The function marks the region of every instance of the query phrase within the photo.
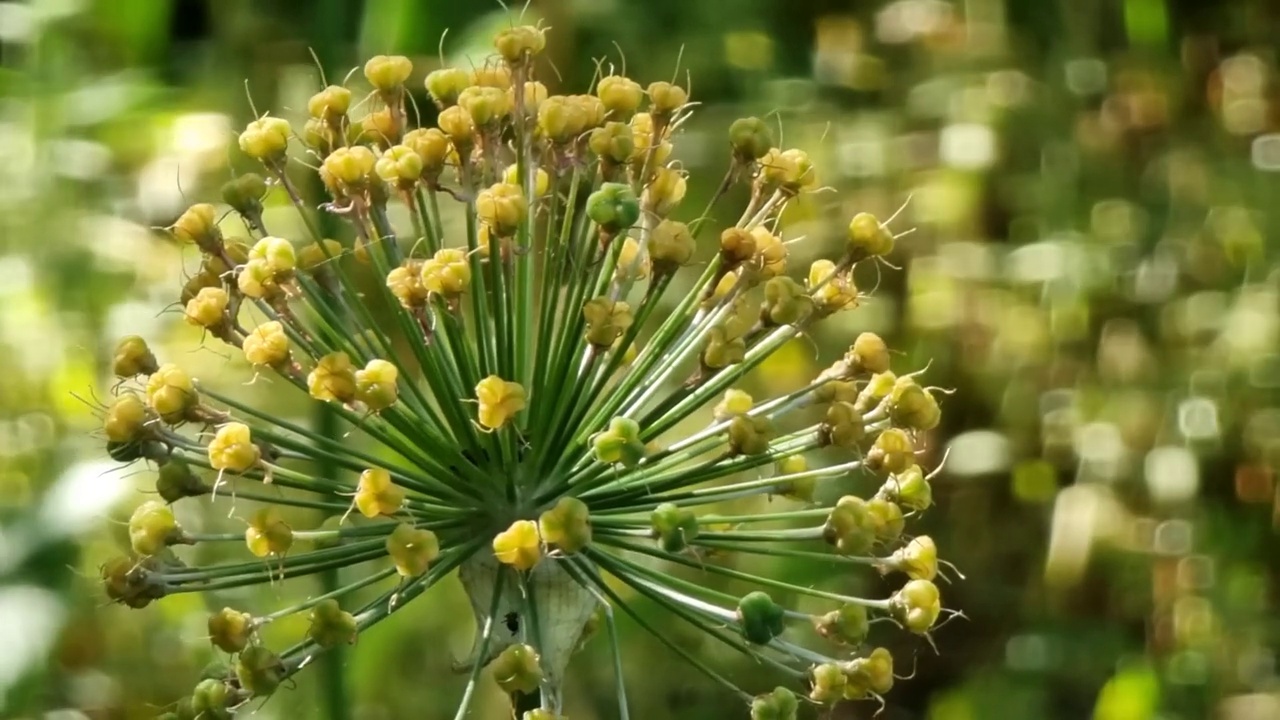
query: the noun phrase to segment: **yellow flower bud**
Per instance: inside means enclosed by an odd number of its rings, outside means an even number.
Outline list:
[[[405,308],[412,309],[424,306],[427,301],[428,295],[422,281],[422,273],[423,261],[409,259],[401,267],[394,268],[389,272],[386,281],[386,286]]]
[[[470,114],[460,106],[454,105],[443,110],[439,115],[437,120],[439,127],[452,141],[456,145],[469,146],[473,139],[475,131],[475,125]]]
[[[520,186],[506,183],[497,183],[479,193],[476,199],[476,212],[478,218],[500,237],[509,237],[513,235],[524,220],[527,210],[527,205]]]
[[[420,274],[420,284],[425,291],[438,294],[446,298],[455,298],[468,290],[472,279],[469,261],[465,252],[456,248],[444,248],[436,252],[433,257],[422,263]]]
[[[855,261],[868,257],[882,257],[892,252],[894,245],[893,235],[883,226],[872,213],[862,212],[854,216],[849,224],[847,248],[851,256]]]
[[[458,97],[471,83],[470,75],[462,69],[456,68],[443,68],[431,72],[426,77],[424,83],[425,88],[437,105],[443,109],[455,105]]]
[[[239,136],[238,142],[241,149],[246,155],[259,161],[268,162],[281,159],[285,154],[291,129],[287,121],[281,118],[267,116],[250,122]]]
[[[412,73],[412,63],[406,56],[394,56],[378,55],[369,59],[364,66],[364,74],[366,78],[374,88],[382,92],[387,92],[400,88]]]
[[[821,428],[821,435],[824,442],[841,448],[856,449],[863,438],[865,431],[863,417],[851,403],[837,401],[832,403],[827,410],[824,423]]]
[[[753,408],[754,401],[751,395],[741,390],[732,388],[726,391],[722,401],[713,408],[713,417],[718,421],[724,421],[740,415],[745,415]]]
[[[832,663],[825,663],[814,666],[811,672],[811,686],[810,697],[814,702],[822,704],[830,704],[842,699],[846,682],[845,674],[838,664]]]
[[[722,231],[720,238],[720,253],[723,262],[730,270],[755,257],[757,251],[756,238],[752,233],[736,227],[730,227]]]
[[[511,70],[504,64],[491,64],[474,69],[471,75],[472,85],[497,88],[504,91],[512,85]]]
[[[134,510],[128,524],[131,547],[136,554],[143,556],[150,556],[160,553],[170,544],[181,541],[183,534],[169,505],[159,500],[153,500],[144,503]]]
[[[404,490],[393,484],[389,471],[381,468],[372,468],[361,472],[355,497],[355,504],[361,514],[370,519],[383,515],[390,516],[399,511],[405,498]]]
[[[909,631],[916,634],[926,634],[934,625],[941,612],[940,594],[935,584],[928,579],[913,579],[889,598],[889,605],[891,615]]]
[[[543,676],[539,656],[533,647],[523,644],[515,644],[508,647],[494,659],[490,666],[494,679],[502,690],[509,694],[520,693],[531,694],[539,688]]]
[[[281,321],[268,321],[259,325],[247,334],[243,342],[242,347],[246,360],[255,367],[267,366],[278,367],[286,363],[290,357],[290,344]]]
[[[780,238],[772,234],[764,226],[758,225],[750,231],[754,240],[755,250],[753,261],[757,268],[761,279],[769,279],[783,274],[786,270],[787,248]]]
[[[846,555],[857,555],[867,552],[875,540],[874,520],[871,515],[867,501],[857,496],[848,495],[841,497],[828,516],[823,528],[824,539],[836,548],[839,553]]]
[[[758,455],[768,451],[770,442],[776,433],[771,420],[767,417],[762,415],[753,417],[744,415],[732,417],[728,429],[729,454],[734,455]]]
[[[541,168],[537,168],[535,173],[534,188],[535,197],[541,197],[545,196],[549,188],[550,179],[546,171]],[[522,187],[522,181],[519,175],[519,168],[517,164],[511,164],[504,172],[503,179],[506,184]]]
[[[257,511],[251,518],[245,533],[246,546],[255,557],[263,558],[271,555],[282,556],[291,548],[294,539],[292,529],[284,520],[278,508],[274,506],[268,506]]]
[[[318,400],[348,403],[355,399],[356,389],[355,368],[347,354],[343,352],[334,352],[319,358],[316,366],[309,374],[307,379],[309,395]]]
[[[894,541],[900,536],[905,526],[905,519],[901,507],[895,503],[878,494],[868,501],[868,507],[873,521],[874,529],[877,540],[886,543]]]
[[[248,261],[236,276],[238,289],[247,297],[254,299],[262,299],[274,295],[279,290],[276,280],[276,273],[272,271],[267,261],[262,259]]]
[[[398,398],[398,370],[394,364],[385,360],[375,358],[370,360],[364,368],[355,372],[356,388],[356,399],[365,405],[370,411],[378,412],[394,405]]]
[[[331,85],[312,95],[308,102],[308,113],[313,118],[333,122],[337,121],[343,118],[349,110],[351,102],[351,92],[344,87]]]
[[[538,563],[542,555],[540,538],[537,524],[529,520],[517,520],[506,530],[497,534],[492,543],[495,556],[500,562],[520,571],[530,570]]]
[[[188,208],[171,227],[171,231],[176,239],[184,243],[195,244],[203,248],[217,245],[221,237],[217,224],[217,211],[213,205],[205,203],[199,203]]]
[[[654,267],[655,274],[664,275],[674,272],[677,268],[687,264],[692,260],[695,249],[694,240],[687,224],[670,220],[662,220],[651,231],[648,243],[649,256]]]
[[[626,237],[618,253],[615,275],[619,281],[632,282],[646,278],[649,274],[649,257],[641,255],[639,242],[631,237]]]
[[[526,394],[524,388],[518,383],[506,381],[495,375],[490,375],[479,382],[475,389],[479,406],[478,413],[478,421],[484,428],[495,429],[502,427],[516,414],[526,407]]]
[[[909,436],[899,428],[889,428],[880,433],[866,457],[866,466],[870,469],[892,474],[901,472],[910,466],[914,464],[914,446]]]
[[[932,490],[929,482],[918,465],[913,464],[899,472],[890,476],[881,487],[878,494],[886,499],[900,504],[913,511],[923,511],[932,505]]]
[[[362,139],[371,142],[383,148],[389,147],[399,142],[402,132],[399,114],[389,107],[367,113],[361,120]]]
[[[786,480],[786,484],[778,489],[778,493],[784,497],[803,502],[810,503],[814,502],[814,493],[816,489],[817,478],[813,477]],[[808,464],[803,455],[792,455],[775,462],[775,474],[780,476],[804,474],[808,469]]]
[[[758,161],[762,171],[762,180],[771,187],[778,187],[790,193],[795,193],[816,185],[817,177],[812,162],[807,153],[797,148],[781,151],[775,148],[770,150]]]
[[[115,376],[123,378],[130,378],[139,375],[148,375],[154,372],[158,367],[156,359],[144,339],[139,336],[133,335],[122,338],[116,347],[113,357],[112,369]]]
[[[543,83],[535,81],[526,81],[523,86],[523,98],[516,98],[516,89],[514,85],[506,91],[509,107],[515,108],[522,104],[525,116],[536,116],[541,105],[549,96],[547,88]]]
[[[616,75],[611,75],[602,78],[597,85],[596,94],[609,114],[615,118],[626,119],[632,116],[640,105],[644,95],[643,90],[639,84],[628,78]]]
[[[506,29],[498,33],[494,40],[494,44],[499,53],[509,64],[516,65],[526,62],[530,57],[539,53],[545,48],[546,41],[544,30],[534,26],[525,25]]]
[[[473,86],[464,90],[458,97],[458,105],[468,112],[475,126],[480,127],[492,126],[506,118],[511,113],[512,105],[505,91],[492,87]]]
[[[583,108],[576,102],[565,96],[550,96],[538,106],[538,127],[542,135],[556,143],[567,143],[575,139],[586,129],[586,119]]]
[[[929,536],[923,535],[912,539],[904,546],[893,553],[884,563],[886,568],[901,571],[914,580],[932,580],[936,577],[938,565],[936,544]]]
[[[624,301],[613,301],[604,296],[587,301],[584,305],[583,314],[587,324],[585,334],[587,342],[599,349],[608,348],[617,339],[630,328],[634,320],[629,304]]]
[[[368,184],[373,177],[377,159],[371,149],[362,145],[336,148],[324,161],[322,167],[330,178],[341,186],[362,187]]]
[[[538,525],[539,533],[543,541],[567,554],[574,554],[591,543],[591,528],[588,506],[578,498],[564,497],[559,500],[553,508],[541,514]]]
[[[684,89],[671,83],[659,81],[649,84],[648,93],[650,100],[650,113],[661,116],[669,116],[684,106],[688,101],[688,94]]]
[[[387,536],[386,549],[398,573],[403,577],[416,577],[426,572],[439,554],[439,542],[434,533],[424,528],[416,528],[406,523],[401,523]]]
[[[274,275],[278,276],[290,273],[296,266],[296,254],[292,244],[288,240],[277,237],[264,237],[256,242],[249,253],[249,261],[260,260],[264,262]]]
[[[637,172],[648,162],[651,169],[661,167],[670,155],[672,149],[670,143],[660,137],[655,139],[653,119],[649,113],[638,113],[630,121],[634,151],[630,161]],[[649,160],[650,147],[657,146],[653,153],[653,159]]]
[[[813,302],[819,315],[824,317],[838,311],[855,307],[858,299],[857,289],[851,276],[846,273],[839,273],[834,262],[824,259],[818,259],[811,264],[808,276],[808,287],[812,293]]]
[[[260,458],[261,451],[252,440],[250,428],[245,424],[237,422],[229,422],[219,427],[207,449],[208,457],[213,470],[226,471],[238,474],[245,472],[257,464]]]
[[[205,328],[214,328],[224,323],[226,310],[230,299],[225,290],[220,287],[207,287],[201,289],[196,296],[187,303],[185,309],[185,316],[188,323]]]
[[[119,396],[107,411],[103,421],[103,427],[104,433],[109,441],[123,443],[136,441],[141,433],[148,419],[147,407],[139,397],[132,393],[126,393]]]
[[[682,172],[668,167],[661,167],[656,169],[652,180],[647,189],[647,193],[651,211],[659,216],[666,216],[680,204],[687,192],[687,182]]]
[[[607,122],[604,126],[592,130],[588,144],[591,151],[601,158],[617,163],[625,163],[631,158],[635,151],[635,143],[631,127],[624,122]]]
[[[166,423],[177,424],[186,419],[186,414],[198,403],[198,396],[191,378],[185,371],[170,362],[159,367],[149,378],[146,389],[148,403]]]
[[[206,623],[211,644],[227,653],[237,653],[245,649],[248,644],[254,630],[253,616],[248,613],[240,612],[229,607],[225,607],[220,611],[211,615]]]
[[[386,150],[376,164],[374,169],[382,180],[403,190],[412,189],[423,172],[423,163],[421,157],[411,148],[405,145],[395,145]]]
[[[889,350],[886,343],[879,335],[869,332],[864,332],[859,335],[844,356],[845,361],[857,372],[882,373],[888,370],[890,365]]]
[[[439,128],[420,128],[411,131],[405,135],[402,142],[403,146],[411,148],[418,156],[423,172],[428,173],[437,173],[443,168],[451,150],[449,138]]]

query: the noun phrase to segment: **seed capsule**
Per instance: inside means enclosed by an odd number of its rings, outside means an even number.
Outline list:
[[[537,524],[529,520],[516,520],[508,529],[497,534],[492,543],[494,554],[498,561],[520,571],[530,570],[538,563],[542,556],[541,543]]]

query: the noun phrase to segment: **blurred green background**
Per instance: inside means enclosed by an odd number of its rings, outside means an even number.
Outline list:
[[[1275,471],[1280,459],[1280,46],[1280,5],[1270,0],[645,0],[535,0],[528,12],[553,28],[548,52],[563,78],[551,88],[583,89],[605,55],[643,84],[687,70],[702,111],[676,143],[694,194],[710,195],[726,163],[723,130],[735,116],[776,113],[786,145],[809,150],[832,193],[790,215],[789,228],[833,247],[855,209],[887,216],[910,199],[893,229],[910,228],[870,303],[821,327],[813,339],[827,358],[863,328],[877,330],[951,394],[932,448],[950,455],[924,528],[968,579],[944,588],[946,604],[966,614],[935,634],[939,652],[917,650],[882,719],[1266,720],[1280,717]],[[141,718],[188,692],[211,657],[203,626],[208,608],[273,598],[176,596],[142,613],[107,605],[96,584],[96,566],[123,546],[121,520],[154,480],[144,467],[115,471],[93,434],[92,394],[108,387],[109,350],[120,335],[139,332],[170,353],[190,353],[199,337],[166,312],[182,281],[182,253],[160,232],[190,201],[212,199],[238,158],[233,135],[251,117],[245,81],[258,108],[295,115],[318,85],[317,60],[333,82],[373,53],[404,53],[415,60],[413,87],[440,62],[479,58],[508,16],[496,3],[420,0],[44,0],[0,3],[0,718]],[[346,656],[347,718],[450,718],[463,680],[448,671],[451,658],[466,651],[473,626],[460,589],[451,582],[366,634]],[[658,644],[624,621],[625,661],[636,718],[736,718],[738,710]],[[607,648],[596,642],[579,657],[567,694],[574,720],[614,716]],[[334,677],[307,671],[254,715],[261,718],[326,718]],[[678,641],[703,649],[740,684],[758,692],[776,684],[766,673],[673,626]],[[800,343],[767,370],[775,378],[811,377],[819,365],[811,343]],[[833,718],[871,718],[876,706],[840,706]],[[223,358],[206,350],[190,360],[212,374]],[[476,717],[502,717],[501,699],[489,696]]]

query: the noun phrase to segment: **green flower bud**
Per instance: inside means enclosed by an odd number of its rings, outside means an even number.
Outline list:
[[[253,697],[261,697],[271,695],[278,687],[285,677],[285,668],[281,660],[275,653],[260,645],[251,645],[239,654],[235,667],[235,672],[241,687]]]
[[[728,133],[730,145],[734,156],[742,162],[752,162],[764,156],[774,145],[774,140],[768,125],[758,117],[746,117],[734,121],[730,126]]]
[[[386,549],[401,577],[416,577],[424,574],[439,554],[439,541],[434,533],[424,528],[416,528],[406,523],[400,523],[386,539]]]
[[[823,529],[823,537],[830,544],[834,546],[839,553],[847,555],[859,555],[868,551],[874,540],[874,524],[866,501],[856,496],[843,496],[830,513]]]
[[[864,422],[862,416],[850,402],[834,402],[827,409],[825,421],[821,428],[821,436],[824,444],[849,449],[857,448],[864,436]]]
[[[234,654],[243,651],[248,644],[255,629],[252,614],[236,611],[228,606],[208,617],[207,626],[210,640],[213,645],[225,652]]]
[[[481,87],[473,86],[462,91],[457,100],[458,106],[463,108],[471,117],[473,123],[478,127],[493,127],[509,116],[512,110],[512,103],[504,90],[493,87]]]
[[[589,149],[600,158],[619,164],[627,162],[634,153],[635,147],[632,130],[627,123],[612,121],[599,128],[594,129],[590,134],[588,142]]]
[[[495,680],[502,689],[509,694],[517,692],[531,694],[539,688],[543,676],[538,654],[532,647],[522,644],[516,644],[507,647],[489,666]]]
[[[122,338],[116,347],[113,358],[113,372],[117,377],[130,378],[140,375],[149,375],[159,368],[155,357],[150,350],[145,340],[139,336],[132,335]]]
[[[357,625],[355,617],[349,612],[343,611],[335,599],[329,598],[314,606],[309,614],[310,623],[307,635],[321,647],[328,648],[343,644],[354,644],[357,636]]]
[[[406,56],[394,56],[378,55],[369,59],[364,66],[364,74],[366,78],[375,89],[384,93],[399,89],[412,73],[412,63]]]
[[[616,417],[611,420],[607,429],[595,435],[592,439],[593,451],[597,460],[609,464],[620,464],[626,467],[631,467],[639,463],[646,454],[645,444],[639,439],[640,427],[636,421],[626,417]]]
[[[630,117],[638,108],[643,98],[643,90],[639,84],[623,76],[611,75],[601,79],[597,85],[596,94],[611,117],[624,120]]]
[[[936,544],[929,536],[923,535],[912,539],[904,546],[893,553],[884,563],[885,568],[900,571],[908,575],[912,580],[933,580],[937,574],[938,565]]]
[[[685,89],[668,82],[659,81],[650,84],[647,91],[650,101],[649,111],[652,116],[668,118],[688,103],[688,94]]]
[[[545,31],[535,26],[525,25],[508,28],[498,33],[494,40],[494,44],[500,55],[511,65],[517,65],[525,63],[529,58],[542,52],[546,45]]]
[[[604,183],[599,190],[592,193],[588,198],[586,208],[588,217],[606,231],[612,234],[616,234],[633,226],[640,216],[640,207],[637,198],[629,185],[621,183]]]
[[[171,503],[183,498],[201,496],[210,492],[210,488],[199,479],[191,470],[186,462],[177,458],[173,458],[161,466],[158,473],[156,483],[156,491],[166,502]]]
[[[750,643],[765,645],[785,631],[785,610],[763,591],[755,591],[746,595],[739,601],[737,615],[743,635]]]
[[[798,701],[794,693],[787,688],[778,686],[772,692],[756,696],[751,702],[751,720],[796,720],[798,708]]]
[[[697,537],[699,530],[699,522],[694,512],[686,508],[682,508],[670,503],[663,503],[656,507],[651,516],[652,533],[666,552],[679,552],[686,548],[689,541]]]
[[[192,708],[201,720],[228,720],[232,717],[232,713],[229,709],[235,702],[234,692],[224,681],[217,679],[206,679],[198,683],[192,695]]]
[[[754,416],[738,416],[729,421],[728,436],[731,455],[755,455],[764,453],[768,451],[770,442],[776,434],[772,421],[764,415]]]
[[[926,634],[934,625],[941,612],[940,594],[935,584],[931,580],[917,579],[911,581],[889,598],[890,614],[909,631],[916,634]]]
[[[857,400],[858,394],[857,384],[853,381],[835,380],[830,380],[814,390],[814,402],[821,404],[838,402],[853,403]]]
[[[574,554],[590,544],[592,535],[588,506],[578,498],[566,497],[560,499],[554,507],[539,516],[539,533],[543,542],[554,547],[567,554]],[[614,418],[619,421],[624,418]]]
[[[843,645],[860,645],[866,638],[869,631],[869,621],[866,607],[850,603],[823,615],[812,618],[815,629],[819,635],[828,640]]]
[[[745,358],[746,346],[744,338],[739,335],[732,334],[724,325],[711,328],[709,332],[706,346],[701,357],[702,363],[707,369],[718,370],[740,362]]]
[[[260,216],[262,209],[261,200],[268,190],[265,181],[260,175],[253,173],[247,173],[229,181],[222,186],[221,193],[223,201],[244,217],[251,218]]]
[[[850,258],[856,261],[869,257],[881,257],[890,253],[894,246],[894,238],[872,213],[861,212],[854,216],[848,227],[848,242],[847,247]]]
[[[291,129],[288,122],[282,118],[268,116],[250,122],[239,136],[238,143],[242,151],[251,158],[264,162],[274,162],[284,158]]]

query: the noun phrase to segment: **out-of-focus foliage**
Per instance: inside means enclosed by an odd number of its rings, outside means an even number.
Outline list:
[[[569,87],[584,87],[601,57],[648,81],[688,72],[701,110],[676,153],[709,177],[724,159],[718,129],[731,117],[775,111],[787,143],[808,149],[840,204],[799,208],[817,247],[839,241],[839,219],[865,209],[919,228],[901,241],[874,303],[810,338],[823,348],[840,347],[862,329],[878,330],[953,393],[930,452],[950,455],[935,492],[946,497],[924,526],[968,579],[947,589],[949,604],[967,613],[938,632],[941,654],[923,653],[883,717],[940,720],[1016,717],[1250,720],[1277,717],[1275,528],[1280,428],[1280,102],[1276,48],[1280,9],[1266,0],[992,0],[841,3],[764,0],[556,0],[529,9],[556,30],[555,62]],[[143,328],[148,338],[192,341],[191,329],[164,312],[184,276],[180,251],[151,227],[169,224],[188,201],[212,197],[226,176],[231,132],[251,116],[243,81],[260,107],[301,109],[320,81],[310,47],[332,81],[374,52],[407,53],[422,75],[446,58],[479,57],[506,16],[499,7],[436,1],[42,0],[0,3],[0,648],[0,714],[37,717],[48,708],[76,708],[92,717],[151,717],[157,704],[186,693],[211,659],[203,620],[223,598],[171,597],[145,616],[106,604],[94,580],[99,562],[125,543],[121,517],[155,481],[145,469],[124,475],[101,463],[91,393],[106,387],[109,349],[117,336]],[[453,585],[431,591],[393,631],[369,632],[348,655],[350,714],[359,717],[450,717],[460,679],[448,666],[470,643],[469,609]],[[622,631],[637,717],[717,717],[725,698],[625,622]],[[607,653],[592,645],[567,691],[571,718],[612,717]],[[261,716],[320,717],[333,677],[309,676],[258,711]],[[814,374],[813,348],[800,342],[756,379],[763,386]],[[672,626],[672,638],[700,652],[719,652],[698,635]],[[744,684],[767,685],[766,670],[736,665]],[[208,349],[189,361],[214,372],[224,359]],[[692,206],[716,188],[690,187]]]

